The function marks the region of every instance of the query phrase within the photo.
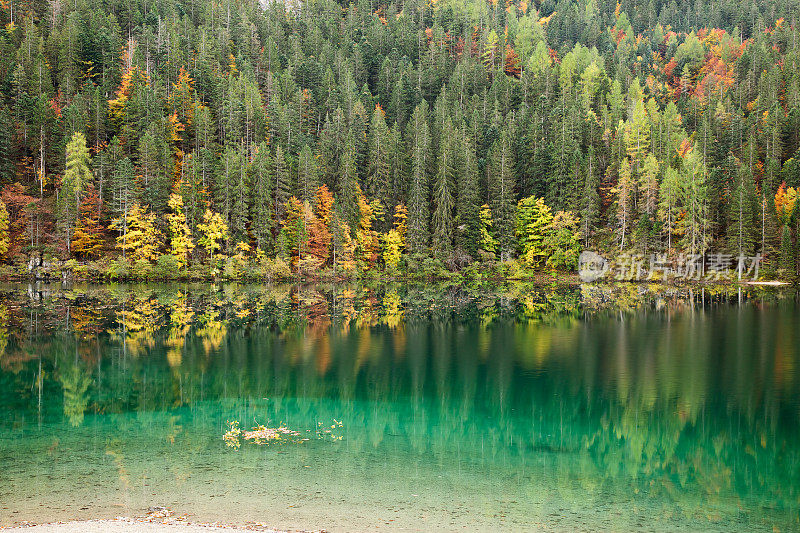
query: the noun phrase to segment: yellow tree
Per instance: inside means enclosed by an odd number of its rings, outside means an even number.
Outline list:
[[[168,105],[178,121],[187,129],[192,127],[194,122],[194,112],[197,106],[195,95],[195,90],[193,84],[193,80],[183,66],[181,66],[177,81],[173,85],[173,89],[168,99]]]
[[[405,247],[405,237],[407,229],[407,209],[403,203],[398,203],[395,208],[393,225],[394,227],[383,236],[383,259],[386,268],[390,270],[396,269],[402,256],[403,251]]]
[[[198,244],[208,252],[210,260],[213,261],[214,252],[221,248],[221,242],[227,238],[228,234],[228,227],[223,218],[219,213],[212,212],[210,208],[207,208],[203,216],[203,220],[197,227],[201,234],[198,240]]]
[[[492,234],[493,221],[492,218],[491,210],[488,204],[485,204],[481,206],[479,213],[480,229],[481,234],[480,239],[479,249],[490,254],[494,254],[497,249],[497,241]]]
[[[0,200],[0,256],[4,256],[7,253],[10,246],[9,219],[9,214],[5,204]]]
[[[787,187],[785,182],[782,182],[775,195],[775,204],[776,214],[779,220],[782,225],[788,225],[792,215],[796,202],[798,194],[796,189],[792,187]]]
[[[71,248],[73,253],[79,256],[90,258],[98,257],[103,246],[103,229],[99,220],[99,196],[95,188],[90,184],[87,188],[87,192],[80,205],[78,218],[72,238]]]
[[[184,268],[188,262],[189,255],[195,247],[192,237],[191,230],[188,225],[184,210],[183,199],[178,193],[172,193],[169,198],[168,205],[172,212],[166,215],[170,230],[170,253],[177,258],[181,268]]]
[[[373,221],[382,219],[384,210],[380,201],[376,199],[371,202],[367,202],[365,197],[359,190],[358,199],[358,204],[360,216],[359,221],[359,227],[356,233],[356,247],[359,259],[361,260],[363,269],[368,270],[377,262],[380,240],[378,234],[372,227]]]
[[[129,68],[123,73],[121,83],[118,89],[114,92],[114,97],[108,101],[108,109],[109,117],[113,123],[118,127],[121,135],[124,139],[129,140],[133,139],[137,134],[136,128],[137,128],[135,113],[136,106],[131,104],[131,99],[135,96],[137,89],[147,86],[149,82],[147,75],[141,71],[138,67],[134,66]]]
[[[330,256],[330,251],[332,239],[332,235],[330,229],[330,223],[334,201],[333,196],[329,189],[324,184],[317,189],[315,207],[312,213],[307,216],[306,231],[307,235],[307,255],[313,257],[315,265],[318,267],[326,264]]]
[[[388,270],[396,270],[402,255],[403,242],[399,232],[395,229],[391,229],[384,237],[383,261]]]
[[[151,261],[158,257],[158,251],[161,246],[161,235],[155,224],[155,215],[140,207],[138,203],[134,203],[127,211],[113,220],[109,228],[118,230],[121,234],[117,239],[117,246],[123,253],[123,257],[129,257],[135,260],[144,260]]]
[[[393,225],[400,238],[401,244],[401,248],[405,248],[406,241],[407,225],[408,212],[407,208],[404,204],[400,203],[395,206],[394,220]]]

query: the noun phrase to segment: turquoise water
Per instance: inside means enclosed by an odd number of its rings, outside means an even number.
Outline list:
[[[791,531],[800,529],[800,381],[797,374],[800,308],[794,294],[675,290],[653,294],[646,286],[554,287],[509,286],[504,288],[276,286],[0,286],[0,525],[84,518],[143,515],[149,506],[165,506],[193,520],[334,531],[399,530],[407,531],[646,530],[669,531]],[[240,437],[238,450],[222,440],[233,420],[243,428],[284,426],[300,435],[260,445]]]

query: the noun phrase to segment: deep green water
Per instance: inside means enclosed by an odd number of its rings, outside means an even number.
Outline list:
[[[260,522],[276,527],[338,531],[397,530],[523,531],[527,530],[794,531],[800,530],[800,304],[793,293],[650,292],[640,286],[543,288],[345,287],[125,286],[28,287],[0,286],[0,524],[144,514],[149,506],[164,505],[197,521]],[[285,425],[309,440],[262,445],[243,440],[239,449],[227,447],[221,437],[234,419],[243,427]]]

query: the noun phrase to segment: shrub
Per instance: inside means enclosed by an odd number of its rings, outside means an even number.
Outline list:
[[[153,278],[153,268],[151,263],[147,260],[143,259],[139,259],[133,263],[130,269],[129,274],[131,278],[138,280],[147,280]]]
[[[152,278],[166,280],[176,279],[180,277],[181,265],[180,260],[175,256],[171,254],[163,254],[157,259],[156,263],[152,268]]]
[[[125,259],[120,257],[109,263],[106,270],[106,275],[110,280],[127,279],[130,275],[130,263]]]
[[[261,263],[259,270],[260,277],[270,281],[287,280],[293,278],[291,270],[288,262],[278,257],[274,259],[264,258]]]

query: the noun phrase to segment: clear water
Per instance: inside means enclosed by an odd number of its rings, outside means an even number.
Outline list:
[[[524,286],[461,288],[428,287],[74,286],[32,287],[0,286],[0,525],[144,514],[149,506],[165,506],[194,520],[335,531],[397,530],[410,531],[642,530],[675,531],[795,531],[800,529],[800,355],[800,308],[794,294],[671,291],[657,295],[640,286],[543,288]],[[233,419],[243,427],[285,425],[309,440],[261,445],[242,440],[239,450],[226,446],[222,437]]]

